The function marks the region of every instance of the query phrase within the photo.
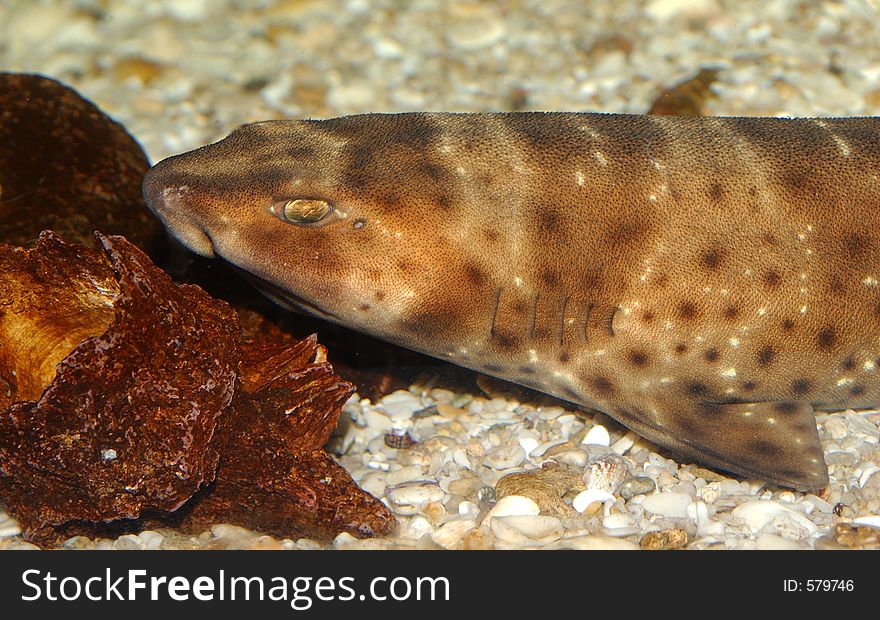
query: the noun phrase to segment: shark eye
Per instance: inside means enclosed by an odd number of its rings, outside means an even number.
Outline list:
[[[270,209],[273,214],[284,222],[299,225],[313,225],[317,224],[326,218],[333,212],[334,208],[329,202],[318,199],[296,199],[292,200],[283,200],[274,204]]]

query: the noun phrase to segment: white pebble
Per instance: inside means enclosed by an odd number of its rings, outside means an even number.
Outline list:
[[[510,515],[512,516],[496,517],[491,520],[490,527],[498,540],[512,545],[547,544],[560,538],[564,532],[561,520],[552,516],[530,515]]]
[[[403,529],[402,536],[416,540],[427,534],[434,532],[434,527],[429,520],[422,516],[418,515],[411,518]]]
[[[399,514],[414,514],[419,506],[426,502],[440,502],[446,495],[437,482],[429,481],[413,481],[386,488],[385,496]]]
[[[848,430],[845,421],[839,418],[833,417],[827,420],[824,425],[825,430],[833,439],[838,440],[845,438],[848,434]]]
[[[594,425],[587,433],[584,437],[581,443],[586,445],[590,444],[606,446],[610,446],[610,436],[607,429],[601,425]]]
[[[639,532],[639,523],[632,517],[625,514],[616,513],[608,515],[604,518],[602,524],[605,529],[614,531],[612,535],[616,536],[633,534]],[[619,530],[624,530],[630,532],[626,534],[621,534]]]
[[[418,465],[412,465],[403,467],[395,471],[390,471],[384,474],[384,480],[388,486],[392,486],[407,482],[413,481],[421,478],[425,473],[424,468]]]
[[[536,502],[530,498],[518,495],[509,495],[498,500],[491,510],[487,514],[484,520],[485,524],[495,517],[526,515],[539,515],[540,509]]]
[[[565,444],[567,440],[560,438],[558,439],[552,440],[544,443],[535,448],[528,453],[530,457],[539,457],[543,455],[547,450],[557,445]]]
[[[859,487],[864,488],[867,483],[872,476],[879,471],[880,471],[880,467],[875,466],[871,466],[866,468],[859,477]]]
[[[431,539],[437,544],[446,549],[452,548],[457,545],[465,534],[476,526],[475,521],[468,519],[456,519],[447,522],[431,534]]]
[[[632,432],[629,432],[613,444],[611,448],[617,455],[622,455],[629,451],[635,443],[639,436]]]
[[[643,508],[648,511],[653,513],[662,515],[669,518],[686,518],[688,515],[688,508],[693,500],[691,496],[679,493],[667,492],[665,493],[658,493],[646,496],[642,504]]]
[[[762,533],[756,537],[756,549],[761,550],[803,550],[808,548],[802,544],[774,534],[768,533]]]
[[[465,515],[476,516],[479,512],[479,507],[474,503],[466,500],[459,503],[458,508],[458,513],[461,515]]]
[[[623,539],[605,535],[592,534],[588,535],[562,539],[543,548],[546,549],[596,550],[639,550],[639,546],[633,542]]]
[[[164,536],[152,530],[147,530],[141,532],[138,536],[140,546],[144,549],[151,550],[159,549],[164,539]]]
[[[522,449],[526,455],[531,454],[540,444],[538,440],[530,436],[528,436],[519,438],[519,444]]]
[[[359,541],[355,537],[350,534],[346,532],[342,532],[334,538],[332,543],[334,548],[338,549],[350,544]]]
[[[853,520],[853,524],[858,525],[862,525],[880,528],[880,515],[866,515],[858,517]]]
[[[18,536],[21,532],[20,527],[17,520],[6,514],[0,513],[0,538]]]
[[[780,503],[772,500],[754,500],[742,504],[733,509],[732,514],[743,520],[748,527],[754,532],[758,532],[778,516],[784,515],[793,523],[811,533],[816,531],[817,527],[803,515]]]
[[[526,459],[526,453],[520,445],[504,445],[488,451],[483,459],[483,464],[494,469],[499,470],[509,469],[519,465]]]
[[[593,488],[580,492],[573,500],[572,507],[581,514],[596,502],[602,503],[615,500],[615,496],[606,490],[599,488]]]
[[[686,510],[687,517],[696,523],[699,530],[709,524],[709,515],[708,508],[705,502],[701,500],[697,500],[687,505]]]
[[[413,412],[422,408],[421,400],[417,396],[406,390],[399,390],[382,398],[378,405],[388,416],[394,420],[401,420],[408,419],[412,417]]]

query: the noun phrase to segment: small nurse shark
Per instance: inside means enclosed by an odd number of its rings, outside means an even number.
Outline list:
[[[281,303],[410,348],[601,411],[653,441],[707,465],[802,490],[819,490],[829,483],[814,411],[872,407],[880,402],[880,132],[879,118],[813,119],[677,117],[581,113],[410,113],[359,115],[326,120],[282,120],[244,125],[217,143],[160,162],[145,176],[144,193],[148,204],[176,238],[197,254],[221,257],[260,282],[262,290]]]

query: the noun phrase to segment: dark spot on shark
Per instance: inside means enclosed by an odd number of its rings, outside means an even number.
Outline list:
[[[773,270],[768,270],[764,275],[764,282],[767,286],[771,288],[777,288],[781,281],[781,277],[777,272]]]
[[[817,341],[819,348],[826,350],[832,348],[836,341],[836,333],[831,327],[825,327],[818,333]]]
[[[610,380],[603,376],[598,376],[589,380],[589,384],[598,392],[606,396],[612,395],[614,392],[614,386]]]
[[[790,319],[786,319],[782,321],[782,325],[783,329],[788,330],[786,331],[793,329],[795,325],[794,321]]]
[[[519,339],[512,335],[501,333],[496,333],[493,340],[497,347],[504,350],[513,350],[519,345]]]
[[[738,307],[732,305],[725,308],[722,315],[725,319],[731,320],[735,320],[738,316],[740,311]]]
[[[854,397],[859,397],[864,395],[866,391],[865,385],[860,384],[856,384],[849,389],[849,394]]]
[[[776,353],[774,348],[770,346],[763,346],[758,352],[757,357],[757,361],[759,366],[767,366],[772,363],[775,357]]]
[[[469,263],[464,268],[466,277],[471,284],[477,287],[482,287],[486,285],[488,281],[488,277],[483,269],[473,263]]]
[[[692,319],[696,317],[697,313],[697,309],[695,305],[691,302],[683,302],[679,307],[679,316],[684,319]]]
[[[705,252],[702,257],[702,264],[707,268],[711,270],[719,269],[724,257],[724,252],[725,251],[713,248]]]
[[[686,391],[689,396],[700,397],[705,397],[709,395],[710,391],[709,387],[705,384],[701,382],[692,382],[686,385]]]
[[[564,351],[559,354],[558,359],[560,363],[567,364],[570,360],[570,355],[568,352]]]
[[[853,356],[847,356],[842,363],[842,368],[846,371],[850,371],[854,369],[856,364],[855,360]]]
[[[647,366],[649,362],[649,358],[648,355],[641,351],[637,350],[629,351],[628,358],[632,365],[641,368]]]
[[[804,378],[800,378],[792,382],[791,386],[792,392],[800,396],[805,395],[811,391],[812,385],[809,379]]]
[[[749,392],[753,391],[757,388],[757,384],[756,382],[751,380],[747,380],[742,383],[742,389],[745,391]]]
[[[682,355],[687,352],[688,348],[686,344],[684,343],[678,343],[675,347],[675,351],[677,355]]]
[[[850,256],[857,259],[862,257],[870,248],[871,242],[867,237],[857,233],[853,233],[844,237],[844,245]]]
[[[777,457],[781,455],[781,450],[777,445],[769,441],[763,440],[755,440],[750,443],[750,449],[753,454],[766,456],[769,457]]]
[[[724,191],[721,185],[717,183],[712,183],[709,189],[709,195],[712,200],[717,203],[722,201],[724,197]]]
[[[708,362],[713,363],[717,362],[720,358],[720,354],[718,350],[714,348],[710,348],[704,352],[704,357]]]
[[[549,269],[545,269],[541,271],[540,276],[541,283],[548,288],[554,289],[558,286],[559,282],[559,277],[557,273],[553,270]]]
[[[374,294],[374,299],[378,302],[380,302],[384,300],[386,296],[386,292],[379,290],[381,291],[376,291]]]

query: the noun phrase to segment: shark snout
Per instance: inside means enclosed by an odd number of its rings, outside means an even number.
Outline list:
[[[212,240],[190,205],[192,191],[186,183],[165,174],[162,161],[148,171],[143,181],[142,192],[148,208],[160,219],[167,229],[175,238],[192,251],[207,257],[214,257],[215,253]]]

